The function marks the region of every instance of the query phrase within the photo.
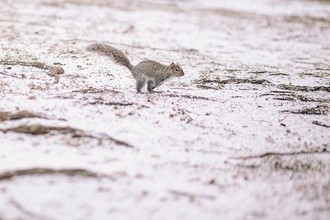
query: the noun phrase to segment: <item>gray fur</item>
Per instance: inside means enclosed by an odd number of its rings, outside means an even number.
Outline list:
[[[113,47],[103,44],[92,44],[88,46],[87,49],[89,51],[95,52],[102,55],[113,58],[114,61],[119,64],[126,67],[130,70],[134,67],[133,66],[130,62],[127,56],[121,51]]]
[[[136,90],[140,92],[147,82],[147,90],[151,93],[153,89],[161,85],[165,82],[175,77],[179,77],[184,75],[182,68],[177,64],[172,63],[167,66],[151,60],[145,60],[134,66],[130,62],[125,54],[119,50],[113,47],[103,44],[91,44],[87,49],[94,52],[113,58],[115,62],[119,64],[128,68],[131,72],[133,76],[136,81]]]

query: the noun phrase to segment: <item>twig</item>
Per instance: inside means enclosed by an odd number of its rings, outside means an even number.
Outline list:
[[[104,177],[108,177],[112,178],[114,177],[104,175],[100,175],[96,173],[83,169],[61,169],[41,168],[33,168],[29,169],[23,169],[4,172],[5,173],[0,173],[0,181],[2,181],[11,180],[12,178],[24,176],[32,176],[53,175],[57,175],[76,176],[80,176],[92,178]]]
[[[291,114],[286,114],[287,115],[278,121],[281,123]]]
[[[211,100],[208,98],[200,96],[186,95],[170,94],[163,94],[160,96],[173,97],[177,97],[182,98],[180,97],[192,99],[207,100]]]
[[[250,159],[261,158],[273,156],[291,156],[302,155],[313,154],[317,154],[330,153],[325,147],[322,151],[308,151],[290,152],[282,152],[284,153],[278,152],[268,152],[261,154],[257,155],[245,156],[236,157],[232,157],[232,159],[238,159],[243,160]]]
[[[110,135],[104,134],[100,134],[100,137],[89,134],[82,130],[66,126],[46,126],[39,124],[36,124],[32,125],[23,125],[11,128],[5,129],[0,129],[0,131],[5,132],[3,133],[10,132],[22,133],[24,134],[39,135],[50,134],[48,133],[56,132],[62,134],[71,134],[72,138],[76,138],[85,137],[96,139],[99,141],[106,139],[111,141],[118,145],[119,145],[130,148],[134,148],[134,146],[128,143],[109,136]]]
[[[330,128],[330,125],[327,125],[321,122],[317,121],[314,121],[311,123],[319,126],[322,126],[328,128]]]
[[[113,106],[111,105],[118,106],[129,106],[134,105],[134,103],[130,103],[116,102],[109,102],[97,101],[93,101],[95,102],[90,102],[87,104],[94,105],[104,105]]]
[[[205,89],[215,90],[219,90],[222,88],[217,87],[213,87],[204,85],[197,85],[198,88]]]
[[[104,137],[105,135],[105,138],[112,141],[116,144],[119,145],[129,148],[134,148],[134,146],[128,143],[121,140],[115,139],[117,138],[110,137],[110,136],[106,134],[102,134]],[[96,138],[95,136],[94,138]]]
[[[133,103],[115,102],[109,101],[111,102],[97,101],[93,101],[95,102],[90,102],[86,104],[95,105],[100,105],[115,106],[126,106],[139,105],[141,107],[145,108],[149,108],[151,107],[142,104],[134,103]]]
[[[254,71],[249,71],[246,73],[251,73],[258,74],[267,73],[267,71],[265,70],[258,70]]]
[[[20,76],[12,75],[2,72],[0,72],[0,74],[6,76],[19,79],[23,79],[24,77],[25,76]],[[0,220],[1,220],[1,219],[0,218]]]
[[[15,200],[14,199],[10,199],[9,203],[11,204],[20,211],[29,217],[29,219],[36,219],[40,220],[49,219],[34,213],[30,211],[25,208],[19,203]]]
[[[201,194],[197,194],[183,191],[175,190],[168,190],[168,192],[177,196],[181,196],[189,198],[190,201],[194,201],[196,198],[199,199],[215,200],[216,198],[215,196],[211,195]]]

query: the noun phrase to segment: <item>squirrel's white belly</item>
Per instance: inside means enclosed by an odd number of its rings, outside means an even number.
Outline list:
[[[174,78],[172,75],[171,77],[161,80],[158,85],[159,86],[168,81],[169,81]]]

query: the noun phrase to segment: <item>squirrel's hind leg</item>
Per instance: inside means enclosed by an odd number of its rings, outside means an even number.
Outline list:
[[[141,92],[141,90],[144,86],[146,82],[146,80],[144,79],[138,79],[140,80],[136,80],[136,88],[137,92]]]
[[[149,92],[150,94],[155,87],[156,87],[154,82],[151,80],[150,79],[147,83],[147,88]]]

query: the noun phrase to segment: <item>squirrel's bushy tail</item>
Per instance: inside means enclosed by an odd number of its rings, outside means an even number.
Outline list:
[[[130,71],[133,67],[133,66],[130,62],[127,56],[121,51],[113,47],[109,46],[105,44],[92,44],[87,47],[88,52],[89,51],[96,52],[96,53],[107,56],[111,58],[117,63],[128,68]]]

